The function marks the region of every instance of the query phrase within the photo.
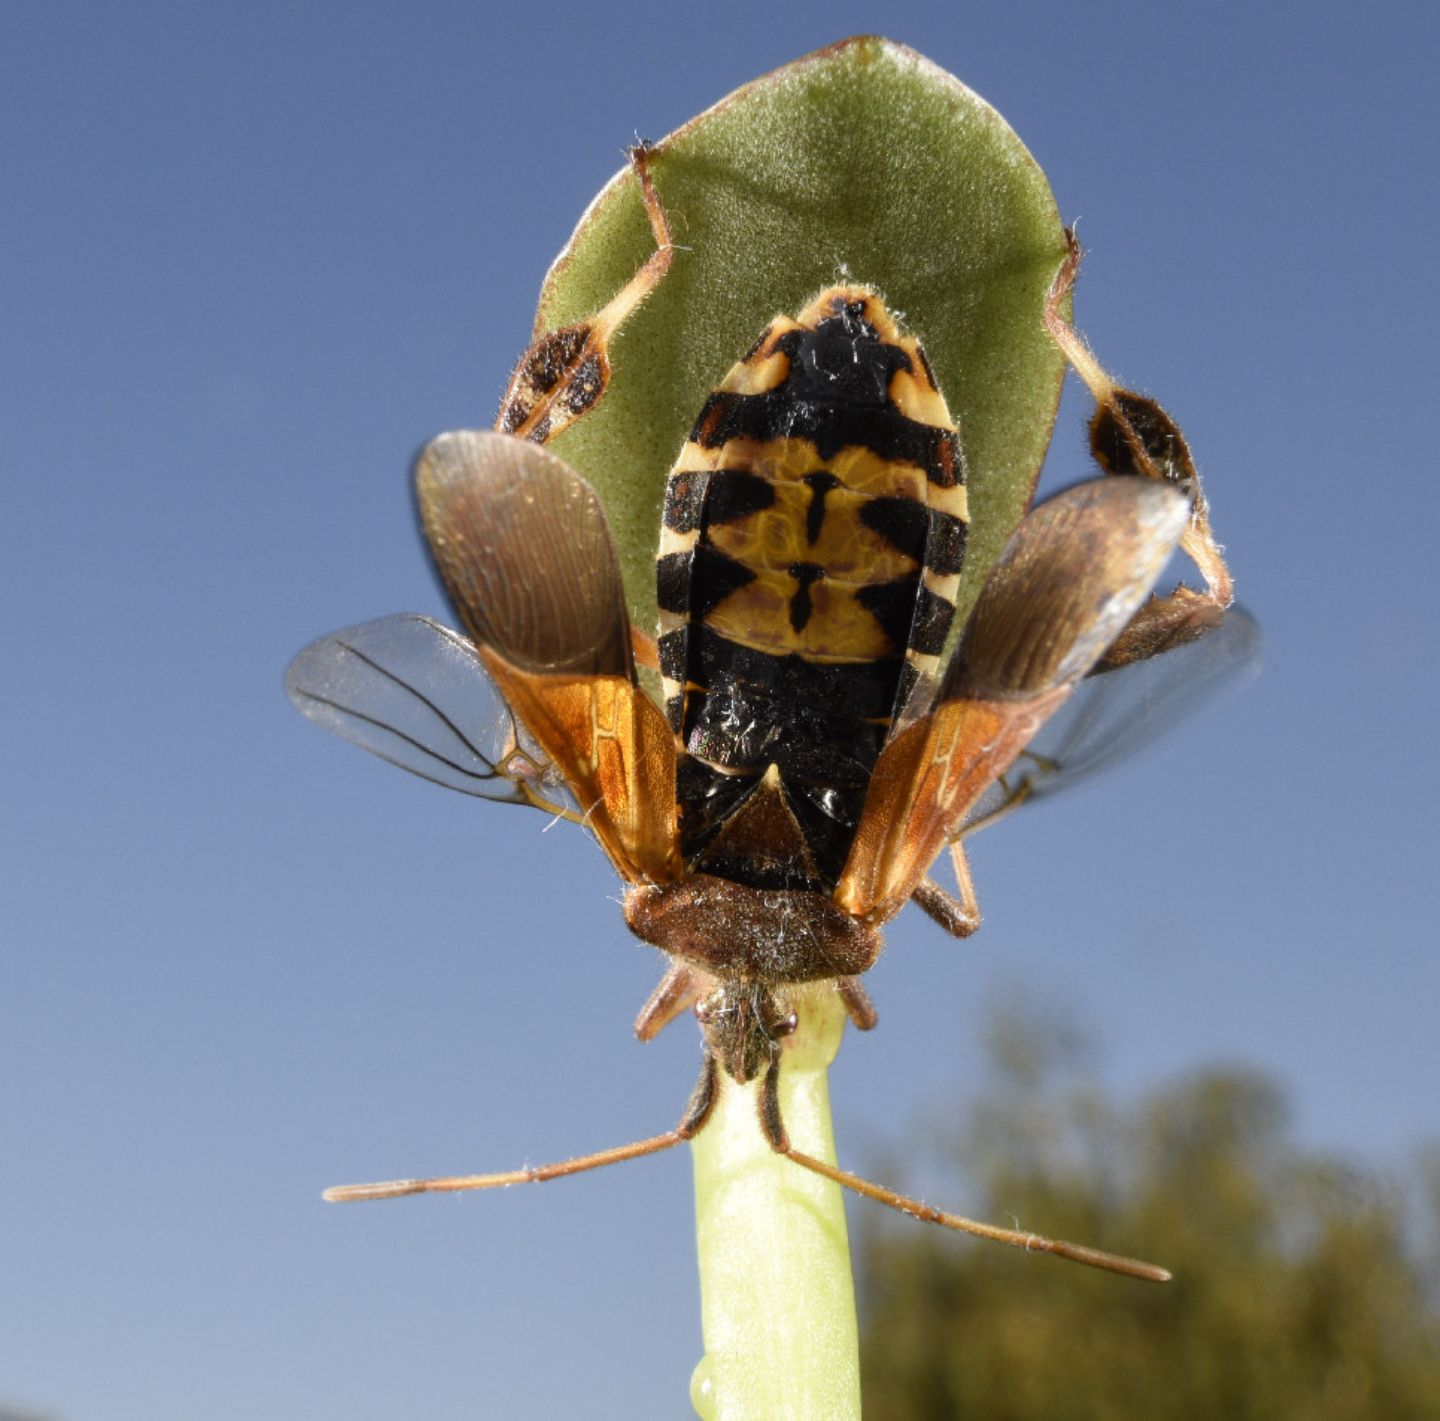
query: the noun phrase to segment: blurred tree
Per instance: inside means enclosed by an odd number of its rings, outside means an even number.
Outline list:
[[[1440,1323],[1433,1252],[1440,1218],[1440,1150],[1422,1161],[1419,1186],[1407,1197],[1392,1180],[1306,1153],[1289,1136],[1286,1104],[1276,1084],[1244,1069],[1209,1069],[1124,1111],[1092,1083],[1072,1085],[1085,1050],[1073,1031],[1011,1011],[996,1012],[989,1047],[998,1083],[961,1123],[923,1132],[943,1157],[952,1195],[957,1156],[977,1189],[968,1212],[1160,1262],[1177,1275],[1169,1286],[1149,1286],[861,1214],[864,1415],[877,1421],[1133,1421],[1139,1417],[1188,1421],[1436,1421],[1440,1416]],[[1424,1240],[1407,1235],[1403,1221],[1414,1212],[1426,1215]],[[906,1159],[923,1167],[929,1146]]]

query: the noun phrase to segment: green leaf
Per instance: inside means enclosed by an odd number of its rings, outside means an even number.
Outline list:
[[[1065,253],[1063,229],[1045,176],[997,112],[951,76],[908,49],[879,38],[861,36],[804,57],[740,89],[660,142],[650,169],[680,247],[669,273],[614,341],[614,382],[596,408],[555,439],[553,447],[596,485],[610,517],[637,626],[655,626],[654,555],[664,480],[704,399],[776,314],[793,314],[825,286],[849,279],[875,287],[924,345],[961,430],[971,487],[971,542],[958,608],[964,617],[984,572],[1030,501],[1058,402],[1064,363],[1040,326],[1043,297]],[[600,192],[544,283],[536,321],[539,331],[586,318],[605,304],[654,250],[636,178],[627,168]]]

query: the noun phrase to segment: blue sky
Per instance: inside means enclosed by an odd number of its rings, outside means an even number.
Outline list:
[[[0,1401],[79,1421],[472,1414],[680,1415],[700,1344],[685,1154],[503,1196],[337,1210],[317,1200],[328,1182],[546,1160],[665,1129],[689,1092],[698,1051],[688,1022],[643,1049],[628,1032],[657,964],[622,928],[606,863],[580,835],[423,785],[314,732],[285,703],[279,681],[289,655],[317,634],[397,610],[445,614],[413,526],[406,478],[413,450],[435,431],[486,424],[527,331],[544,268],[634,135],[659,136],[747,79],[845,34],[880,30],[921,50],[995,103],[1040,160],[1090,250],[1076,315],[1110,366],[1163,397],[1190,433],[1243,596],[1268,633],[1264,677],[1133,768],[992,832],[972,852],[987,926],[961,945],[907,913],[871,980],[882,1028],[846,1045],[832,1077],[842,1155],[858,1162],[979,1081],[978,1029],[998,993],[1021,991],[1073,1011],[1102,1040],[1107,1079],[1128,1094],[1214,1059],[1257,1063],[1285,1081],[1308,1143],[1394,1164],[1436,1132],[1435,798],[1435,339],[1432,12],[1423,6],[974,6],[764,5],[723,6],[7,5],[0,96],[6,199],[0,218],[0,458],[4,465],[4,820],[0,830]],[[1050,466],[1055,482],[1083,474],[1082,402],[1067,399]]]

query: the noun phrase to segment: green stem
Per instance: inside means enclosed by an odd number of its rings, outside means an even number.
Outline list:
[[[762,1135],[756,1111],[757,1083],[739,1086],[722,1072],[721,1088],[710,1119],[691,1144],[695,1173],[704,1355],[692,1376],[691,1399],[703,1421],[845,1421],[860,1416],[858,1332],[841,1188],[772,1151]],[[835,1161],[826,1072],[838,1049],[846,1017],[838,995],[825,983],[799,999],[800,1027],[785,1043],[780,1089],[781,1114],[795,1148],[831,1163]]]

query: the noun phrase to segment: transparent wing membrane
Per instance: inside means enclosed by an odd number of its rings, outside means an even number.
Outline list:
[[[1142,661],[1084,679],[1003,777],[989,788],[968,817],[964,833],[970,833],[1025,803],[1059,793],[1130,758],[1208,705],[1240,688],[1258,671],[1263,637],[1253,616],[1233,605],[1218,625],[1197,640]]]
[[[576,810],[570,792],[498,692],[471,642],[423,615],[400,613],[325,636],[298,653],[286,672],[286,691],[303,715],[335,734],[420,777],[470,795],[568,813]]]

